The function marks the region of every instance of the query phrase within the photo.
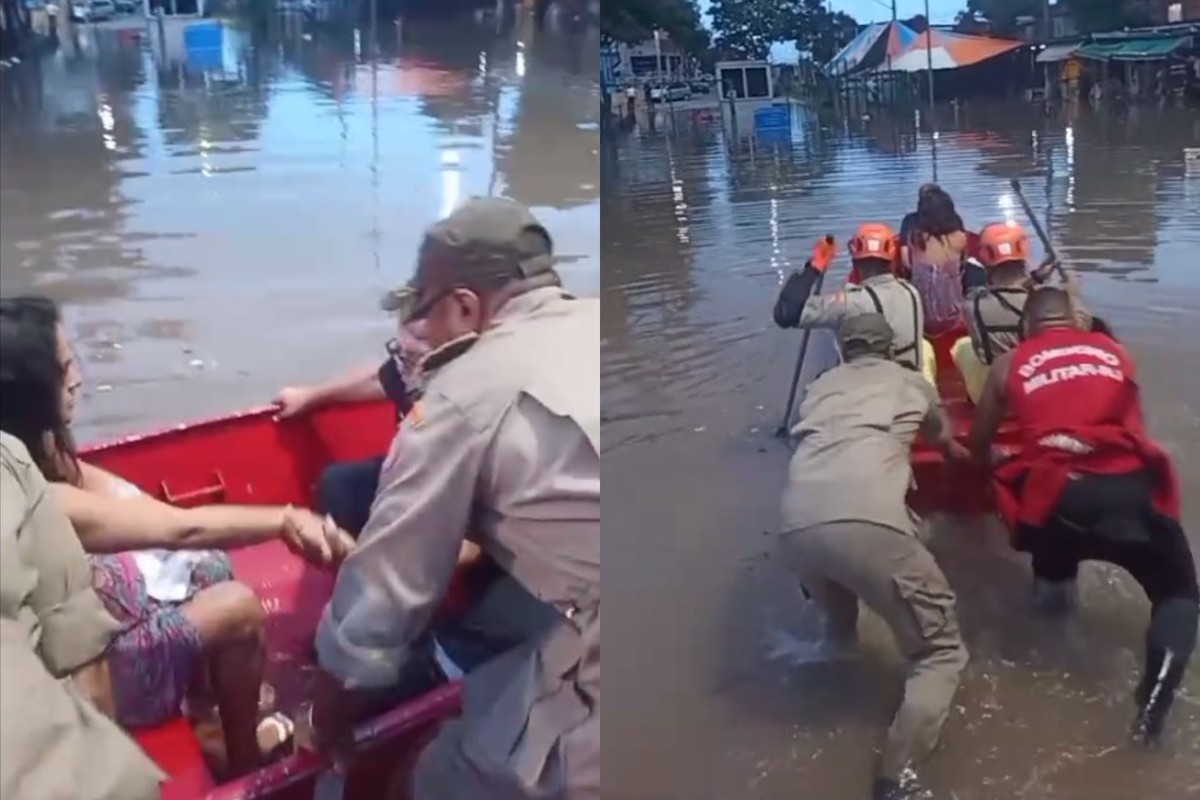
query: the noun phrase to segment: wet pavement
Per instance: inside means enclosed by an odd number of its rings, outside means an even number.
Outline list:
[[[897,225],[935,169],[930,139],[908,120],[796,121],[785,145],[749,144],[717,115],[687,113],[605,140],[602,153],[603,451],[608,612],[605,795],[622,800],[859,800],[867,796],[874,753],[903,684],[897,655],[880,621],[866,620],[864,656],[852,664],[813,664],[803,640],[812,633],[798,589],[770,558],[788,450],[775,439],[800,336],[775,329],[768,315],[783,276],[802,265],[815,237],[830,231],[844,241],[857,223],[877,219]],[[1086,295],[1138,356],[1152,426],[1176,456],[1189,497],[1200,487],[1200,353],[1193,344],[1200,329],[1200,175],[1186,175],[1182,149],[1200,142],[1200,113],[1145,110],[1116,115],[1079,110],[1046,117],[1022,107],[981,106],[945,112],[936,146],[937,178],[952,192],[969,227],[1022,214],[1009,191],[1009,178],[1020,178],[1066,261],[1081,271]],[[1200,669],[1176,707],[1169,746],[1159,754],[1125,747],[1147,607],[1136,588],[1108,570],[1086,568],[1081,618],[1066,625],[1034,620],[1028,612],[1029,567],[1005,546],[1002,532],[977,520],[937,520],[933,546],[960,598],[960,613],[972,656],[942,747],[922,776],[938,800],[1171,800],[1200,797]],[[1186,523],[1200,526],[1200,504],[1188,500]]]
[[[83,364],[86,384],[77,435],[86,441],[267,403],[284,383],[318,380],[382,355],[393,323],[377,309],[380,292],[408,279],[422,228],[469,195],[507,195],[532,206],[555,237],[566,285],[583,294],[599,291],[598,34],[551,9],[545,30],[537,30],[527,13],[448,24],[382,25],[374,59],[369,28],[338,38],[305,32],[298,18],[280,18],[262,35],[225,27],[218,47],[188,51],[182,31],[81,26],[53,58],[6,71],[0,84],[0,288],[4,295],[40,291],[61,300]]]

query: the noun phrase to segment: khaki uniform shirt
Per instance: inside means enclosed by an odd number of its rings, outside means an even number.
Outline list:
[[[103,655],[118,627],[93,590],[91,569],[74,529],[53,503],[46,483],[24,446],[9,434],[0,434],[0,640],[0,797],[21,800],[148,800],[160,797],[161,772],[124,732],[78,692],[67,676]]]
[[[558,288],[538,289],[506,302],[490,327],[469,350],[430,374],[424,396],[399,431],[381,473],[380,489],[357,548],[340,569],[334,595],[321,620],[316,642],[321,666],[350,687],[384,687],[395,683],[409,646],[427,626],[453,573],[464,532],[471,531],[485,551],[532,594],[560,611],[561,619],[545,636],[483,664],[466,677],[463,723],[445,729],[418,771],[416,798],[561,798],[599,800],[600,654],[599,302],[571,299]]]
[[[835,327],[849,315],[867,313],[882,313],[895,332],[895,360],[920,370],[920,342],[923,336],[924,320],[922,305],[919,293],[911,284],[890,274],[884,274],[865,279],[862,284],[829,294],[815,295],[809,298],[802,312],[798,327]]]
[[[1020,341],[1020,328],[1030,289],[1023,286],[999,286],[995,287],[977,287],[966,294],[962,308],[976,354],[984,364],[991,364],[999,356],[1014,349]],[[1094,318],[1083,301],[1078,277],[1073,270],[1063,270],[1063,280],[1059,287],[1068,293],[1076,323],[1082,330],[1090,330]],[[986,327],[991,335],[985,338],[980,327]]]
[[[782,504],[783,532],[793,532],[826,523],[845,521],[868,521],[914,535],[917,531],[905,500],[912,481],[910,450],[923,425],[930,432],[945,422],[934,388],[920,374],[885,359],[865,357],[832,368],[808,387],[793,434],[800,438],[792,459]]]
[[[1016,348],[1020,341],[1022,321],[1025,304],[1029,296],[1029,290],[1020,287],[1008,288],[977,287],[971,290],[964,299],[963,310],[974,351],[982,363],[991,365],[997,356]]]

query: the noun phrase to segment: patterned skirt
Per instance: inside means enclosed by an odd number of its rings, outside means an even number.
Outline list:
[[[118,722],[128,727],[157,725],[181,713],[182,704],[201,665],[202,645],[199,632],[181,612],[186,601],[173,603],[156,600],[147,594],[146,583],[131,553],[90,556],[95,588],[107,609],[122,626],[109,651],[108,658]],[[213,553],[194,567],[191,573],[191,594],[213,585],[234,579],[232,565],[225,553]]]

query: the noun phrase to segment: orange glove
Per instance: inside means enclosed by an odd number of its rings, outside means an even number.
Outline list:
[[[826,235],[814,245],[808,265],[818,272],[825,273],[832,263],[836,254],[836,243],[832,235]]]

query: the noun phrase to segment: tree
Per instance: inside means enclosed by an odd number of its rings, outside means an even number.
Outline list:
[[[1067,7],[1076,23],[1082,32],[1089,33],[1112,31],[1124,28],[1151,24],[1152,20],[1145,3],[1116,0],[1067,0]]]
[[[960,17],[984,18],[989,22],[994,35],[1013,35],[1018,32],[1016,22],[1019,17],[1026,16],[1042,19],[1045,12],[1045,0],[968,0],[967,7]],[[1113,0],[1100,0],[1100,2],[1110,2]]]
[[[701,21],[699,9],[693,0],[605,0],[601,3],[600,27],[603,34],[615,40],[628,43],[637,43],[651,38],[654,30],[662,31],[685,52],[699,56],[705,54],[711,46],[709,33]]]
[[[765,59],[774,43],[794,39],[796,27],[794,23],[800,18],[795,0],[711,0],[710,11],[713,28],[716,33],[715,45],[725,55],[743,59]]]
[[[829,63],[841,49],[859,34],[860,25],[854,18],[842,12],[831,13],[821,4],[817,4],[821,7],[810,13],[796,37],[797,50],[809,52],[813,61],[819,64]]]

